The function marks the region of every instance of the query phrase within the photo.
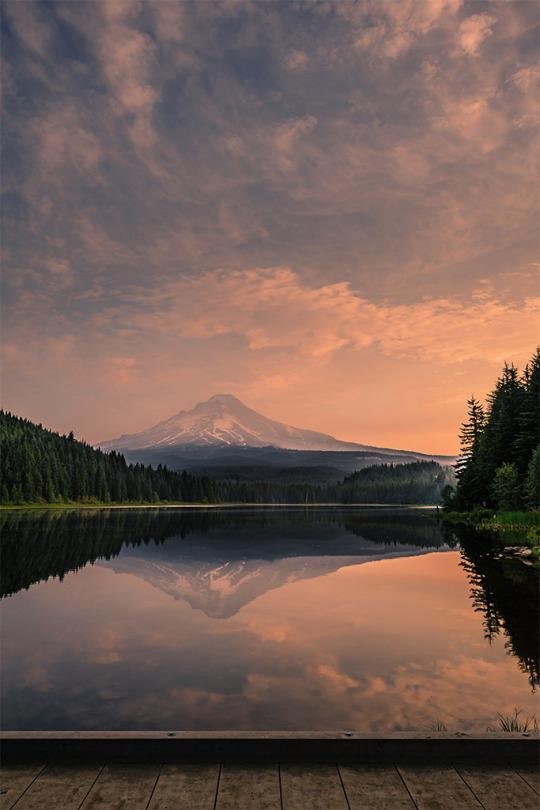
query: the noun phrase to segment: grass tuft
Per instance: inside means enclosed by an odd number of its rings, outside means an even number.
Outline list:
[[[533,732],[537,732],[539,729],[536,715],[527,716],[523,719],[519,718],[522,712],[515,707],[513,713],[509,715],[497,714],[499,725],[501,730],[507,732],[518,732],[522,733]]]

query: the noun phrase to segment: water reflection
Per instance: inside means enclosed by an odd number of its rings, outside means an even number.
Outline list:
[[[460,542],[462,551],[462,565],[468,576],[474,610],[481,613],[485,639],[491,643],[502,634],[505,638],[505,647],[508,653],[516,658],[522,671],[527,673],[531,687],[535,689],[540,683],[540,594],[537,571],[530,569],[521,559],[513,557],[501,558],[496,546],[489,534],[459,528],[453,531],[454,537]]]
[[[355,728],[367,730],[426,728],[438,718],[457,728],[486,727],[499,711],[509,711],[516,705],[534,711],[530,688],[515,663],[516,657],[533,681],[535,643],[534,573],[521,564],[518,595],[470,539],[445,532],[436,521],[409,510],[208,510],[118,510],[81,512],[3,513],[0,517],[3,554],[3,604],[3,710],[5,728],[218,728]],[[466,552],[454,550],[459,539]]]
[[[296,557],[354,556],[356,562],[384,556],[410,555],[456,543],[452,537],[445,540],[438,524],[409,510],[397,510],[307,509],[238,509],[133,510],[129,509],[56,511],[7,511],[0,514],[0,538],[3,562],[0,581],[1,596],[7,596],[49,577],[63,578],[68,571],[75,571],[97,560],[113,560],[122,552],[126,560],[143,557],[148,560],[191,561],[195,564],[219,566],[253,559],[271,561]]]

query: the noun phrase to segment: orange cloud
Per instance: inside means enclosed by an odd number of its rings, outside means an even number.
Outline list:
[[[324,359],[345,347],[360,350],[373,345],[388,354],[404,357],[422,356],[444,363],[462,362],[477,358],[499,362],[508,357],[520,357],[534,346],[540,309],[540,298],[530,297],[520,302],[498,300],[494,291],[485,286],[468,299],[450,298],[433,298],[406,304],[381,303],[370,301],[355,293],[347,282],[318,286],[310,285],[288,267],[210,272],[194,278],[182,278],[157,293],[153,300],[145,299],[155,312],[134,315],[133,323],[140,329],[203,339],[234,333],[244,338],[249,349],[254,351],[287,349],[308,357]]]
[[[462,49],[469,55],[475,55],[484,41],[490,36],[495,19],[494,17],[487,14],[481,14],[468,17],[459,25],[459,43]]]

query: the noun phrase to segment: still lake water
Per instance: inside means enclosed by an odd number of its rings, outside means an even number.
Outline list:
[[[533,688],[538,682],[538,574],[518,560],[495,561],[479,540],[450,531],[416,509],[313,508],[157,509],[9,512],[0,513],[2,544],[2,713],[4,729],[113,730],[165,729],[428,730],[438,720],[453,729],[480,729],[495,725],[497,712],[510,712],[516,706],[531,714],[539,708]]]

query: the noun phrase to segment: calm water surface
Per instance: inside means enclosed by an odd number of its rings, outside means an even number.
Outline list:
[[[496,723],[496,712],[509,712],[516,706],[531,714],[538,708],[533,688],[538,682],[538,584],[536,572],[519,561],[496,561],[477,537],[458,536],[417,511],[382,509],[275,509],[127,510],[55,512],[5,512],[0,515],[3,560],[2,601],[2,716],[5,729],[356,729],[365,731],[427,729],[440,720],[451,729],[483,729]]]

